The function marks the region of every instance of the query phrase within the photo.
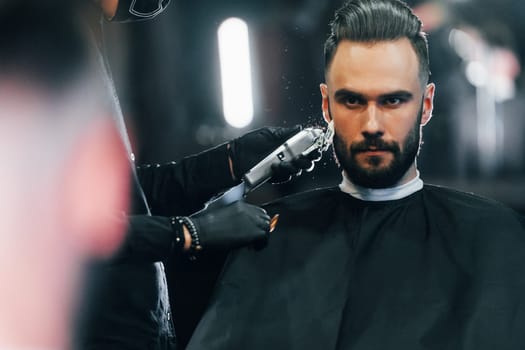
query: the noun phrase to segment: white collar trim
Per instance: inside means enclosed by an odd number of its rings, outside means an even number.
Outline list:
[[[388,188],[376,189],[362,187],[354,184],[349,180],[344,171],[342,173],[343,178],[342,182],[339,186],[340,190],[350,195],[355,198],[366,201],[380,201],[397,200],[408,196],[422,189],[423,187],[423,182],[420,178],[419,171],[416,170],[417,174],[412,180],[402,185]]]

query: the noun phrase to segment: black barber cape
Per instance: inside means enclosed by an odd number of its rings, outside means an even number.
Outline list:
[[[280,219],[265,248],[260,250],[246,248],[236,251],[229,257],[210,304],[189,345],[189,350],[244,349],[256,350],[301,349],[437,349],[525,349],[525,232],[523,218],[497,203],[468,194],[425,184],[423,189],[401,200],[378,202],[367,202],[356,199],[336,188],[317,190],[286,198],[265,207],[270,214],[280,213]]]

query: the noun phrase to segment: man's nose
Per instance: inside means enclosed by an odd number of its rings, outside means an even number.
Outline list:
[[[375,104],[371,104],[366,109],[364,117],[365,119],[363,127],[362,133],[368,135],[374,135],[379,136],[383,134],[384,130],[382,120],[382,114]]]

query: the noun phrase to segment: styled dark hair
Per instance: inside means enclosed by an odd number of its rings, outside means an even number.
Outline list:
[[[360,42],[369,42],[392,41],[403,38],[408,38],[416,53],[419,63],[419,77],[423,85],[427,83],[430,75],[427,35],[422,31],[422,22],[403,1],[395,0],[348,0],[336,12],[333,20],[330,24],[330,33],[324,45],[325,69],[326,74],[334,57],[338,44],[344,40]]]

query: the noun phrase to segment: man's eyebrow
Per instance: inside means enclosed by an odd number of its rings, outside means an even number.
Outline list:
[[[395,91],[383,94],[379,96],[380,99],[395,98],[400,98],[406,100],[410,100],[412,99],[414,95],[410,92],[405,90],[397,90],[399,91]]]
[[[351,97],[356,99],[365,100],[369,99],[365,95],[354,91],[342,88],[336,91],[334,95],[335,99],[347,98]],[[395,98],[400,98],[406,100],[411,100],[415,96],[411,92],[404,90],[398,90],[390,92],[379,95],[378,99]]]
[[[364,100],[365,98],[365,96],[364,95],[350,90],[344,89],[340,89],[335,92],[334,97],[337,101],[338,100],[342,98],[346,98],[351,97],[357,99]]]

